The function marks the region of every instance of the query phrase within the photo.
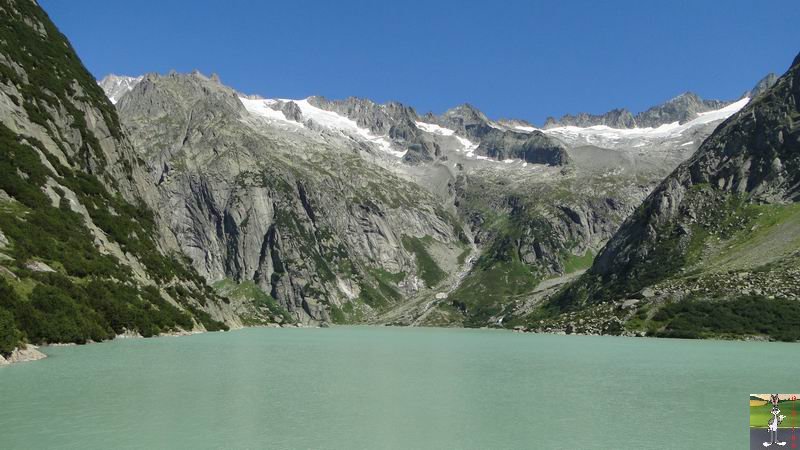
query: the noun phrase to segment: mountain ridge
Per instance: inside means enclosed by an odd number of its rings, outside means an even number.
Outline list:
[[[469,103],[457,106],[440,115],[418,115],[413,108],[396,102],[381,104],[355,97],[335,101],[313,96],[303,100],[273,99],[241,94],[196,71],[191,74],[148,75],[116,104],[129,131],[138,136],[136,147],[148,153],[153,179],[164,184],[190,164],[175,148],[211,143],[191,136],[228,134],[229,125],[219,125],[221,116],[237,117],[255,127],[246,133],[277,133],[300,149],[302,140],[320,138],[337,148],[351,148],[367,160],[432,192],[444,208],[468,226],[454,235],[475,236],[461,242],[468,247],[447,250],[421,230],[410,234],[415,239],[424,239],[421,246],[401,236],[393,238],[409,250],[464,253],[461,277],[447,294],[408,278],[409,274],[435,273],[441,267],[455,268],[452,260],[434,258],[428,272],[407,262],[393,262],[387,273],[406,274],[394,281],[377,282],[387,292],[398,291],[408,298],[403,302],[390,301],[377,308],[359,299],[362,291],[370,291],[369,283],[341,288],[321,280],[311,281],[315,291],[326,293],[309,299],[304,290],[277,288],[269,264],[254,272],[229,267],[210,269],[206,262],[214,254],[226,255],[224,246],[210,253],[206,243],[183,249],[194,260],[196,268],[212,280],[254,283],[300,320],[309,323],[331,320],[348,321],[362,319],[408,324],[457,322],[479,327],[484,320],[494,324],[509,300],[494,296],[478,300],[457,284],[471,285],[513,267],[513,292],[533,291],[542,277],[563,274],[573,259],[593,254],[649,188],[624,185],[637,177],[653,184],[664,174],[664,156],[676,166],[698,145],[691,140],[711,132],[716,122],[735,110],[688,124],[675,136],[633,136],[629,146],[613,144],[607,149],[620,157],[641,160],[627,169],[631,174],[619,176],[613,194],[606,199],[593,190],[596,182],[621,168],[597,165],[596,157],[580,148],[581,131],[574,137],[526,126],[519,121],[493,121]],[[161,141],[165,128],[151,128],[153,110],[136,111],[140,104],[149,108],[161,104],[179,107],[169,114],[157,113],[160,118],[196,117],[192,111],[217,118],[197,131],[186,125],[174,125],[172,144]],[[306,251],[295,252],[293,259],[303,268],[286,278],[290,286],[309,285],[308,266],[327,271]],[[313,217],[345,216],[334,200],[320,202],[333,208],[326,212],[298,210],[297,218],[314,229]],[[166,84],[202,83],[205,87],[190,92],[153,95],[154,87]],[[302,192],[296,190],[291,201],[308,206],[307,198],[317,175],[305,172]],[[250,227],[243,212],[225,212],[228,206],[217,205],[217,217],[232,214],[231,227]],[[524,172],[539,173],[539,166],[559,170],[554,177],[524,179]],[[497,215],[513,217],[510,227],[497,229],[486,220]],[[213,99],[205,106],[190,105],[204,96],[218,96],[227,106],[221,110]],[[513,183],[520,192],[507,192],[503,178],[518,171],[521,178]],[[567,202],[550,200],[554,187],[572,191]],[[221,229],[196,216],[189,230]],[[227,230],[213,238],[207,235],[200,242],[233,242]],[[231,190],[215,182],[202,188],[215,196]],[[195,187],[185,186],[162,197],[165,202],[182,191],[188,196]],[[632,153],[638,142],[648,145],[648,153]],[[240,242],[238,252],[243,255],[254,251]],[[179,241],[196,241],[175,231]],[[229,164],[242,165],[242,152]],[[578,179],[587,176],[586,187],[578,188]],[[384,215],[392,207],[376,202]],[[186,154],[198,155],[208,151],[197,148]],[[173,149],[150,154],[147,148]],[[132,100],[143,95],[143,89],[153,98]],[[514,257],[510,256],[509,239],[513,239]],[[237,178],[236,171],[218,178]],[[336,275],[347,284],[350,275]],[[222,148],[240,147],[227,141]],[[256,201],[250,193],[244,205]],[[240,263],[236,267],[252,267],[254,263]],[[268,145],[257,152],[272,153]],[[364,272],[366,279],[381,281]],[[218,149],[215,158],[226,158]],[[201,171],[192,177],[206,178]],[[348,252],[351,258],[363,251]],[[301,180],[288,180],[291,187]],[[262,229],[255,236],[267,236]],[[187,215],[173,223],[185,222]],[[297,163],[286,160],[289,168]],[[452,236],[441,242],[454,242]],[[439,250],[426,249],[431,244]]]
[[[796,58],[789,70],[738,112],[723,122],[690,159],[683,163],[655,189],[633,215],[629,217],[602,250],[587,273],[579,280],[554,297],[551,305],[558,309],[577,310],[639,297],[644,311],[639,318],[653,335],[701,337],[715,332],[765,334],[774,339],[797,340],[797,333],[785,328],[797,322],[791,301],[800,296],[796,267],[798,251],[796,204],[800,198],[800,145],[796,123],[800,113],[800,58]],[[762,308],[785,318],[783,323],[761,318],[763,329],[757,330],[742,320],[747,308],[764,296]],[[726,314],[729,322],[709,322],[710,312],[690,320],[687,312],[715,309]]]

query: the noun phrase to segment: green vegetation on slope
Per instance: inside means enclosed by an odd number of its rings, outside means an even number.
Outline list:
[[[696,205],[695,217],[690,225],[669,221],[659,226],[654,232],[655,240],[648,245],[648,251],[635,254],[624,264],[615,267],[614,274],[605,278],[589,271],[551,300],[550,305],[554,310],[575,309],[589,303],[618,300],[676,275],[701,261],[711,239],[718,240],[730,239],[746,228],[754,216],[754,207],[742,196],[714,190],[708,184],[694,185],[687,193],[683,203]],[[633,235],[650,233],[645,227],[629,225],[628,232]],[[648,214],[643,204],[633,214],[634,219]]]
[[[800,302],[783,299],[769,299],[758,296],[743,296],[730,300],[710,301],[706,300],[688,299],[668,304],[658,311],[652,318],[654,322],[664,324],[662,328],[649,333],[661,337],[696,338],[755,335],[763,335],[775,340],[794,341],[800,339]]]
[[[402,241],[404,247],[415,255],[417,264],[418,275],[428,287],[433,287],[440,283],[447,275],[439,266],[427,250],[425,239],[422,239],[410,236],[403,236]],[[432,238],[426,236],[427,240]]]
[[[575,272],[581,270],[588,269],[591,265],[594,259],[595,255],[592,250],[588,250],[581,256],[574,255],[570,253],[567,256],[564,261],[564,273],[567,274]]]
[[[356,300],[347,302],[340,307],[331,304],[330,316],[333,323],[338,324],[358,324],[364,322],[365,315],[363,309],[365,307],[363,301],[357,298]]]
[[[270,295],[266,293],[251,280],[238,283],[230,279],[223,279],[213,284],[214,289],[222,295],[228,298],[248,301],[260,312],[265,312],[272,316],[280,317],[283,323],[291,323],[295,321],[287,310],[283,307]],[[263,324],[265,321],[261,318],[254,316],[248,317],[244,316],[243,320],[246,325],[250,325]]]
[[[137,331],[146,336],[181,328],[193,328],[191,318],[164,300],[156,288],[138,286],[129,269],[112,256],[99,252],[81,214],[72,211],[68,200],[63,195],[57,207],[51,205],[51,201],[42,190],[49,176],[73,190],[99,225],[111,237],[118,237],[122,248],[140,258],[157,281],[169,282],[177,276],[194,281],[196,288],[184,298],[176,299],[191,309],[191,299],[214,298],[212,294],[196,286],[203,286],[202,278],[175,259],[166,257],[159,252],[153,239],[154,225],[149,211],[135,208],[117,196],[113,196],[91,175],[73,172],[54,159],[50,162],[62,176],[53,175],[42,163],[29,138],[24,140],[0,124],[0,170],[5,176],[0,179],[0,188],[16,200],[0,204],[0,228],[12,244],[5,251],[12,259],[17,279],[9,282],[21,286],[14,295],[5,297],[0,307],[13,315],[21,338],[33,343],[54,342],[83,342],[110,338],[125,330]],[[41,261],[56,269],[59,273],[35,273],[26,266],[32,261]],[[195,315],[209,329],[223,329],[227,328],[198,311]]]
[[[536,266],[526,264],[520,258],[519,245],[522,228],[517,227],[507,220],[502,220],[495,223],[497,234],[491,244],[478,259],[473,268],[456,290],[449,295],[450,303],[465,315],[464,325],[470,327],[486,326],[489,318],[503,314],[504,310],[514,303],[515,298],[531,292],[542,278]],[[534,228],[538,233],[543,228]]]
[[[0,83],[10,87],[2,90],[11,101],[25,110],[30,120],[44,128],[66,159],[66,166],[37,139],[17,134],[5,126],[0,126],[0,189],[14,200],[0,201],[0,229],[11,243],[3,249],[0,303],[0,322],[14,324],[4,328],[0,340],[0,352],[5,353],[21,342],[84,342],[109,338],[124,331],[137,331],[146,336],[177,329],[194,328],[193,316],[209,330],[228,329],[196,305],[220,300],[183,258],[164,255],[158,248],[153,213],[142,204],[132,204],[105,187],[119,185],[105,168],[107,161],[97,137],[88,126],[85,107],[98,110],[114,139],[122,140],[122,133],[116,112],[67,41],[34,1],[0,1],[0,52],[5,58],[0,64]],[[84,206],[91,221],[125,252],[143,263],[150,278],[176,293],[172,297],[184,310],[175,306],[154,286],[144,286],[128,267],[111,255],[101,251],[82,214],[74,212]],[[31,271],[30,263],[45,263],[56,272]],[[131,162],[123,158],[118,161],[123,173],[132,174]]]
[[[31,273],[29,277],[37,282],[28,297],[19,295],[9,282],[0,277],[0,321],[11,316],[14,320],[11,330],[2,341],[0,352],[7,353],[22,340],[37,344],[56,342],[70,342],[80,343],[109,339],[127,330],[134,330],[146,337],[169,331],[192,328],[192,318],[162,298],[157,289],[150,287],[141,289],[110,280],[96,279],[76,280],[58,273]]]
[[[456,290],[450,294],[448,298],[466,317],[464,325],[470,327],[478,327],[485,326],[489,318],[501,314],[508,305],[513,303],[513,299],[518,296],[529,292],[538,285],[539,277],[533,272],[531,267],[518,261],[489,262],[480,258],[477,265]]]
[[[57,105],[62,105],[73,120],[72,127],[80,132],[83,147],[78,152],[78,163],[84,165],[92,156],[101,166],[106,163],[96,136],[86,128],[85,114],[72,103],[72,97],[88,103],[100,111],[113,137],[119,139],[121,135],[119,120],[112,106],[91,75],[85,69],[68,41],[51,22],[44,11],[34,1],[16,1],[2,0],[3,13],[0,17],[0,51],[8,60],[18,64],[24,72],[24,76],[5,63],[0,64],[0,82],[15,85],[23,98],[11,100],[22,103],[31,120],[53,131],[47,122],[54,120],[49,110]]]
[[[22,338],[21,332],[17,329],[13,314],[10,312],[0,307],[0,355],[6,355],[12,352]],[[9,289],[0,278],[0,296],[7,296],[9,297],[17,295]]]

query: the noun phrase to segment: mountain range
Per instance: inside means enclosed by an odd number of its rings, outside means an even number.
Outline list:
[[[541,127],[515,119],[493,120],[468,103],[434,116],[397,102],[379,104],[367,99],[270,99],[238,92],[213,75],[168,73],[130,77],[110,75],[97,83],[85,69],[69,43],[34,2],[5,2],[0,45],[0,131],[4,144],[0,162],[0,354],[8,355],[22,343],[87,342],[128,334],[153,334],[225,329],[251,325],[286,326],[354,323],[515,328],[525,330],[702,337],[755,336],[790,340],[798,337],[765,316],[763,326],[749,325],[743,312],[756,305],[792,316],[798,294],[795,228],[798,166],[796,62],[784,77],[767,76],[735,101],[705,100],[689,92],[635,115],[621,108],[602,115],[580,114],[549,120]],[[708,317],[729,317],[723,324]]]

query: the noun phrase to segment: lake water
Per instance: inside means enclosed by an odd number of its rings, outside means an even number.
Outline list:
[[[501,331],[371,327],[336,327],[325,329],[254,329],[180,337],[124,340],[78,347],[47,348],[48,359],[0,368],[0,449],[68,448],[83,449],[136,448],[310,448],[369,449],[392,448],[610,448],[748,448],[748,395],[752,392],[795,392],[800,384],[800,346],[793,344],[519,334]]]

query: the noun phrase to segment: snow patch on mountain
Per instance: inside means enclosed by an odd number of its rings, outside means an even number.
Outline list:
[[[283,112],[272,108],[276,101],[269,99],[257,99],[241,97],[239,99],[246,109],[250,113],[268,120],[269,121],[275,121],[292,124],[296,126],[302,126],[302,125],[287,118]]]
[[[117,103],[123,95],[132,90],[143,78],[143,76],[134,77],[126,76],[121,76],[110,74],[105,77],[96,83],[103,89],[106,95],[113,104]]]
[[[463,137],[456,135],[454,130],[440,126],[435,124],[417,121],[415,125],[420,129],[427,132],[443,136],[452,137],[458,141],[461,148],[457,150],[464,153],[468,158],[475,158],[474,151],[478,148],[479,144],[475,143]],[[477,159],[487,159],[489,158],[478,156]]]
[[[688,131],[704,125],[726,119],[744,107],[751,100],[746,97],[721,109],[700,113],[693,119],[684,123],[674,122],[657,127],[621,129],[600,125],[588,127],[565,126],[539,130],[546,134],[560,139],[572,145],[588,144],[608,148],[613,148],[621,146],[638,147],[643,147],[651,141],[679,140]],[[514,127],[520,130],[524,127]]]
[[[239,99],[249,113],[273,122],[289,123],[305,128],[308,121],[312,121],[315,125],[331,131],[339,132],[343,135],[369,143],[386,153],[399,158],[404,157],[407,151],[401,151],[395,150],[390,140],[383,136],[377,136],[367,129],[361,127],[353,120],[335,112],[322,109],[312,105],[307,99],[298,100],[286,99],[266,99],[240,96]],[[292,101],[299,109],[305,123],[299,123],[287,118],[283,112],[279,109],[281,105]]]
[[[308,99],[293,101],[299,108],[303,116],[307,120],[311,120],[317,124],[329,129],[337,130],[345,134],[360,138],[374,144],[383,151],[399,158],[405,157],[406,151],[398,151],[393,149],[392,144],[386,137],[374,135],[370,130],[361,127],[353,120],[334,112],[325,110],[311,105]]]
[[[455,132],[454,130],[442,127],[436,124],[429,123],[417,121],[415,124],[418,128],[424,131],[445,136],[452,136]]]

